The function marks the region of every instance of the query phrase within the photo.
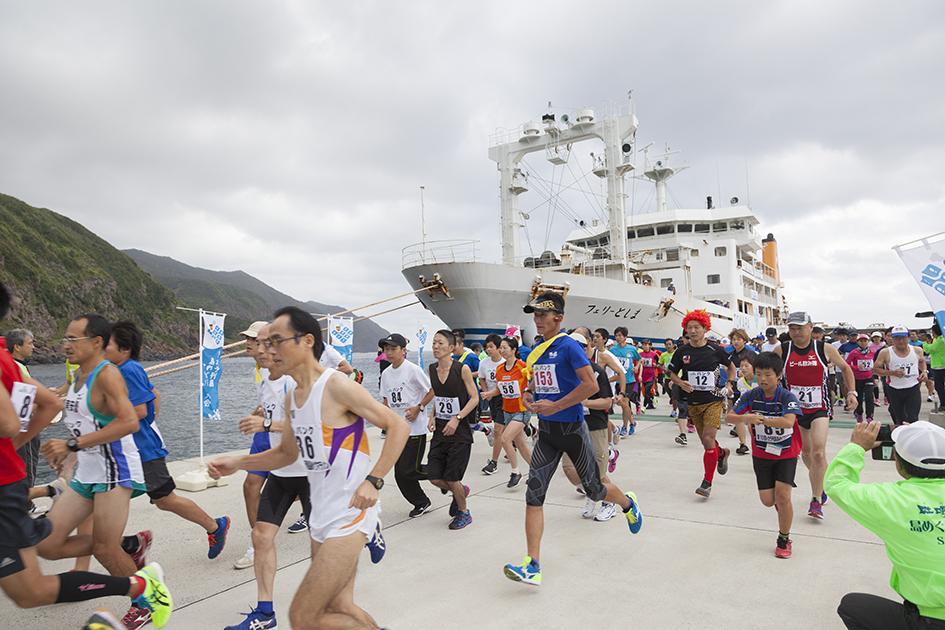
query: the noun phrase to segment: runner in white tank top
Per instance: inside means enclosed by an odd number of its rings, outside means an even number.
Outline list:
[[[279,445],[265,452],[252,455],[220,456],[208,463],[208,471],[215,479],[240,469],[271,470],[292,464],[300,455],[307,470],[311,489],[312,562],[291,605],[289,622],[292,627],[320,627],[327,624],[374,628],[379,626],[364,610],[353,610],[354,586],[358,555],[367,540],[371,525],[378,522],[378,493],[384,484],[384,476],[392,469],[409,436],[409,426],[393,411],[376,400],[360,385],[320,366],[317,359],[323,347],[320,325],[310,314],[296,307],[286,307],[277,311],[269,330],[269,344],[273,349],[273,367],[278,366],[298,384],[286,405],[292,419],[296,440],[282,440]],[[371,465],[364,418],[388,433],[376,462]]]
[[[902,326],[894,326],[891,332],[892,344],[880,350],[874,363],[873,372],[882,377],[888,377],[888,386],[887,390],[890,416],[894,424],[918,422],[922,399],[920,383],[927,379],[927,367],[923,349],[909,345],[909,330]]]

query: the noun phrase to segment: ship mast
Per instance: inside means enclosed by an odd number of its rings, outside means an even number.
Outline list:
[[[633,169],[633,147],[638,121],[632,113],[598,119],[590,108],[577,111],[574,121],[566,114],[559,116],[550,111],[542,116],[541,122],[531,121],[523,124],[517,137],[503,137],[489,149],[489,158],[496,162],[500,177],[500,195],[502,262],[506,265],[516,266],[520,264],[519,235],[523,217],[518,208],[517,197],[528,190],[527,177],[518,164],[528,154],[544,150],[547,161],[558,165],[567,163],[572,144],[596,138],[605,145],[603,164],[595,166],[594,173],[606,179],[608,216],[610,235],[610,260],[621,264],[626,278],[627,270],[627,237],[624,188],[624,175]]]

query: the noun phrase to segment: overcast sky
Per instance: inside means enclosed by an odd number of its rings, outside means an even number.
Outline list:
[[[74,218],[120,248],[135,247],[210,269],[242,269],[294,297],[348,305],[362,304],[406,290],[400,271],[401,247],[419,240],[418,186],[425,185],[429,238],[480,238],[487,256],[498,257],[497,176],[486,154],[492,132],[541,116],[548,101],[562,109],[623,103],[632,88],[641,141],[673,146],[690,168],[671,181],[672,206],[700,207],[708,194],[749,198],[762,226],[778,238],[786,292],[791,306],[826,321],[913,323],[912,313],[928,306],[890,246],[945,230],[945,2],[677,2],[673,3],[441,2],[27,2],[0,4],[0,191]],[[550,238],[553,250],[573,225],[559,216],[549,230],[538,212],[529,233],[536,248]],[[415,307],[379,318],[379,324],[406,332],[432,320]],[[653,200],[648,188],[636,183],[635,212]]]

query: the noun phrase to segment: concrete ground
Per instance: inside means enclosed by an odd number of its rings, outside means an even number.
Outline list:
[[[855,590],[896,597],[888,587],[889,563],[878,539],[828,503],[824,522],[806,517],[810,491],[806,468],[799,464],[795,497],[794,558],[780,561],[773,556],[777,527],[775,511],[759,503],[750,457],[733,455],[738,442],[723,429],[721,442],[733,450],[730,471],[716,480],[711,499],[704,500],[693,493],[702,476],[702,450],[692,435],[687,448],[672,442],[677,430],[662,407],[641,418],[636,435],[621,441],[618,469],[611,477],[621,488],[635,490],[646,518],[641,533],[631,537],[623,517],[601,524],[580,518],[583,501],[558,471],[545,507],[546,531],[542,550],[543,584],[539,589],[511,582],[504,577],[501,566],[524,556],[524,488],[507,489],[508,464],[492,477],[480,474],[490,448],[479,434],[465,481],[473,488],[469,503],[474,521],[466,530],[448,531],[448,499],[431,487],[428,492],[437,509],[417,519],[406,518],[410,506],[401,498],[391,475],[382,493],[387,555],[380,565],[372,565],[365,551],[361,563],[355,600],[383,625],[392,629],[633,627],[638,628],[843,628],[835,612],[841,596]],[[257,599],[252,569],[237,571],[232,568],[250,541],[243,505],[240,473],[226,486],[188,495],[214,515],[229,514],[235,519],[226,548],[217,560],[206,560],[206,534],[198,527],[153,508],[144,497],[133,501],[127,532],[148,528],[156,534],[151,558],[162,563],[177,606],[168,628],[208,630],[239,622]],[[0,613],[11,628],[78,628],[91,611],[103,605],[123,614],[128,599],[116,598],[23,611],[0,596]],[[279,535],[275,607],[283,627],[288,627],[288,605],[309,563],[308,535]],[[862,479],[867,482],[893,481],[897,476],[892,463],[868,460]],[[830,429],[828,457],[849,441],[849,414],[839,413],[841,427]],[[46,572],[67,571],[72,562],[43,562]],[[376,431],[371,431],[372,452],[377,453],[383,444]],[[195,467],[191,461],[172,464],[174,473]]]

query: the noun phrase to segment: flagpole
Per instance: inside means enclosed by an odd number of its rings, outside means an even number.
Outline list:
[[[204,368],[203,364],[204,344],[204,323],[203,319],[204,313],[203,309],[198,309],[199,325],[199,333],[198,337],[200,347],[199,351],[200,355],[198,362],[199,366],[198,389],[198,408],[199,424],[200,446],[200,461],[201,467],[205,467],[204,450],[204,429],[203,406],[203,388]]]

